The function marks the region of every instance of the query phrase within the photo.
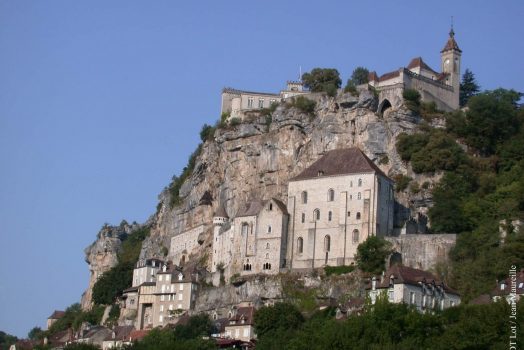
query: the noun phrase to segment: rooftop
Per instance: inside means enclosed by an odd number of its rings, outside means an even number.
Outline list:
[[[296,181],[314,178],[321,176],[335,176],[364,173],[376,173],[384,177],[388,178],[386,174],[376,165],[358,148],[354,147],[355,148],[342,149],[338,149],[326,152],[323,156],[295,177],[289,181]]]
[[[430,272],[405,266],[399,265],[395,265],[386,270],[384,278],[382,282],[377,282],[377,288],[388,288],[390,285],[390,277],[393,277],[393,284],[405,284],[418,286],[421,283],[428,283],[432,284],[439,285],[447,292],[458,295],[459,293],[449,287],[442,281],[436,277]]]

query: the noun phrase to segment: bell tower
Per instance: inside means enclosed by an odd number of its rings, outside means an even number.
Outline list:
[[[446,73],[447,75],[444,81],[448,85],[452,86],[454,90],[454,96],[456,99],[453,104],[458,108],[459,104],[460,75],[461,55],[462,52],[454,38],[455,33],[452,25],[449,33],[449,37],[444,47],[441,51],[441,69],[442,73]]]

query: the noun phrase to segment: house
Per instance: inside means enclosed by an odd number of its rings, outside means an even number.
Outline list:
[[[524,269],[517,272],[515,271],[511,272],[509,277],[497,283],[497,286],[490,294],[493,301],[497,301],[500,299],[505,299],[509,303],[514,302],[518,302],[524,294]]]
[[[358,245],[372,235],[384,236],[392,232],[393,226],[393,181],[358,148],[330,150],[307,168],[289,181],[288,188],[289,236],[287,254],[290,269],[315,268],[327,265],[332,266],[348,265],[353,263]]]
[[[155,302],[156,294],[156,282],[143,282],[138,288],[138,308],[136,328],[139,329],[152,328],[154,320],[154,313],[153,307]]]
[[[140,259],[137,263],[135,268],[133,272],[133,276],[132,287],[136,287],[146,282],[154,282],[156,273],[159,271],[164,262],[159,259]]]
[[[117,326],[112,329],[111,335],[110,333],[103,341],[102,346],[102,350],[106,350],[116,348],[121,349],[125,344],[129,344],[131,343],[130,339],[130,335],[134,328],[133,326]]]
[[[275,198],[267,200],[260,200],[254,199],[243,204],[238,211],[234,219],[230,221],[224,208],[220,207],[214,215],[214,227],[212,266],[212,272],[216,272],[221,265],[226,271],[225,275],[226,279],[235,274],[241,275],[266,274],[277,274],[286,264],[285,258],[287,246],[287,233],[289,216],[286,206],[279,200]]]
[[[138,286],[134,287],[128,288],[122,291],[122,297],[124,304],[124,308],[131,310],[137,310],[138,308],[138,295],[139,287]]]
[[[65,315],[65,311],[63,311],[55,310],[52,314],[52,315],[48,317],[47,322],[47,329],[49,330],[50,328],[54,323]]]
[[[104,326],[94,325],[96,326],[86,325],[84,329],[80,330],[80,331],[76,338],[73,342],[78,343],[89,344],[97,346],[101,348],[105,339],[111,335],[112,331]]]
[[[400,265],[394,265],[387,270],[382,276],[380,280],[373,277],[367,291],[373,305],[380,294],[384,294],[391,303],[403,303],[414,306],[418,310],[422,312],[432,311],[437,309],[443,310],[460,304],[460,298],[459,294],[429,272]]]
[[[225,338],[229,338],[236,339],[244,341],[249,341],[252,339],[256,339],[256,335],[254,332],[254,320],[255,306],[236,306],[232,307],[228,315],[228,322],[225,327]]]
[[[441,70],[440,72],[435,71],[420,57],[413,58],[407,66],[384,74],[379,77],[376,72],[370,72],[368,79],[370,85],[376,89],[379,93],[379,103],[378,112],[382,115],[389,107],[399,107],[403,102],[403,91],[406,89],[415,89],[420,93],[422,101],[430,102],[434,102],[439,109],[446,111],[452,111],[459,108],[460,73],[461,55],[462,52],[455,39],[455,31],[451,28],[448,39],[444,47],[440,52]]]

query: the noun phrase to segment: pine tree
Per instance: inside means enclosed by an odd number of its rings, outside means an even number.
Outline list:
[[[475,95],[479,92],[480,88],[475,79],[474,73],[467,68],[462,77],[462,81],[460,85],[460,105],[461,107],[465,106],[470,98]]]

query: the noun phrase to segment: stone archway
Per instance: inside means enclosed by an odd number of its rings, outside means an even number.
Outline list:
[[[377,110],[378,114],[382,117],[383,116],[385,111],[390,108],[392,107],[392,105],[388,99],[385,99],[381,101]]]

